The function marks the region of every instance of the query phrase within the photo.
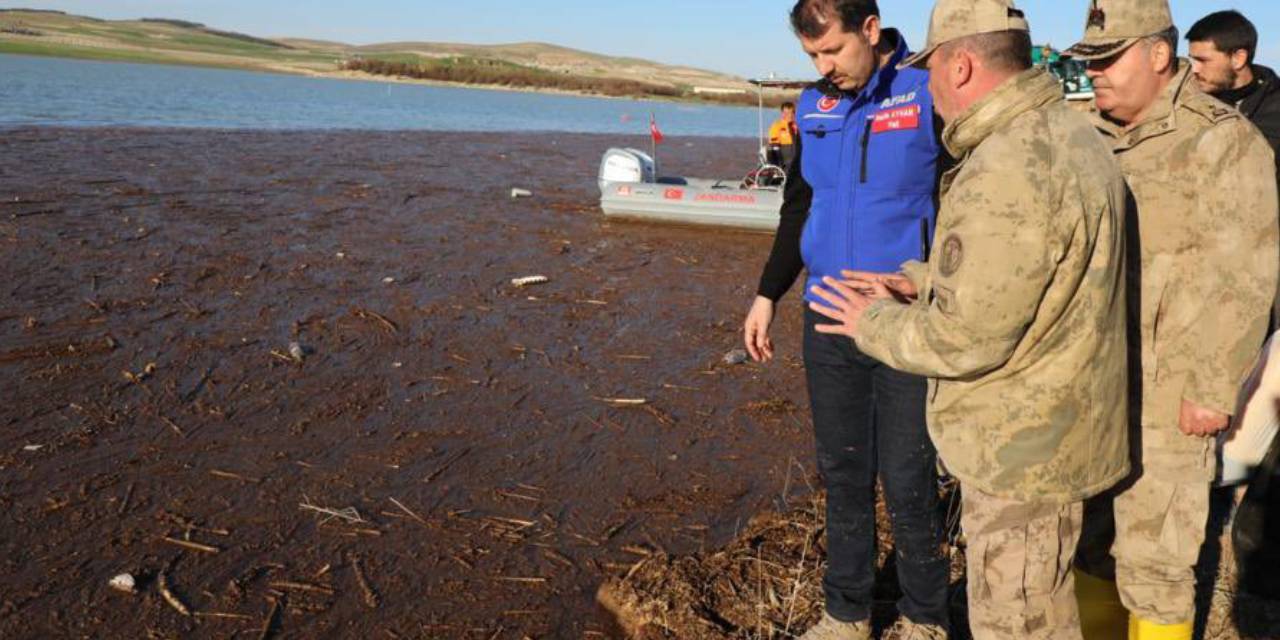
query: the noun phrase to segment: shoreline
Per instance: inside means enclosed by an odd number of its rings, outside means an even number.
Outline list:
[[[263,66],[184,59],[170,59],[152,49],[139,49],[136,53],[143,55],[156,55],[155,59],[136,59],[123,56],[116,58],[87,55],[66,55],[50,52],[46,53],[29,51],[6,51],[3,47],[5,40],[0,40],[0,55],[24,56],[93,62],[113,63],[152,64],[179,67],[207,68],[292,76],[393,84],[447,87],[519,93],[529,93],[627,101],[642,101],[701,106],[752,109],[756,106],[710,100],[699,100],[675,98],[667,96],[617,96],[547,87],[515,87],[503,85],[478,84],[380,75],[339,69],[328,71],[268,64]],[[123,50],[88,47],[80,47],[87,50],[100,51],[106,56],[127,53]],[[35,38],[30,39],[40,44]]]
[[[11,133],[60,131],[71,132],[99,131],[144,134],[157,133],[222,134],[301,135],[359,135],[414,134],[467,137],[472,136],[535,137],[547,135],[592,137],[614,139],[614,146],[622,145],[647,148],[649,137],[638,134],[619,134],[561,130],[488,130],[315,128],[285,129],[222,127],[98,124],[79,125],[64,123],[40,124],[0,124],[0,130]],[[677,138],[686,143],[695,143],[701,141],[720,143],[756,143],[755,136],[682,135]],[[673,145],[668,145],[663,151],[669,152]]]

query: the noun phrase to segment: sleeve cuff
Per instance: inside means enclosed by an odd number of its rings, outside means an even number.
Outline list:
[[[1184,390],[1183,398],[1205,408],[1213,410],[1226,415],[1231,415],[1235,413],[1238,393],[1238,385],[1230,384],[1206,385],[1192,376]]]
[[[910,280],[917,290],[921,292],[925,291],[928,287],[930,267],[927,263],[911,260],[901,265],[902,273]]]

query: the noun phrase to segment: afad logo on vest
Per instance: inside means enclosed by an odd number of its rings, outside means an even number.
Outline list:
[[[817,108],[820,112],[825,113],[831,112],[833,110],[840,104],[842,98],[830,96],[823,96],[817,103]]]

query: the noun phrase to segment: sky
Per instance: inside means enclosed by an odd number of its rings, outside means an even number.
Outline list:
[[[10,6],[52,9],[107,19],[154,17],[184,19],[264,37],[285,36],[323,39],[358,44],[408,40],[486,44],[540,41],[603,54],[639,57],[665,63],[691,66],[750,77],[774,73],[784,77],[811,78],[813,71],[789,29],[786,17],[793,0],[648,0],[632,3],[589,0],[312,0],[9,0]],[[1280,66],[1280,3],[1275,0],[1171,0],[1175,22],[1184,33],[1199,17],[1217,10],[1235,8],[1250,18],[1260,30],[1259,63]],[[1024,0],[1016,4],[1029,15],[1035,42],[1066,48],[1082,33],[1088,0]],[[879,0],[884,24],[902,29],[914,49],[925,41],[932,0]]]

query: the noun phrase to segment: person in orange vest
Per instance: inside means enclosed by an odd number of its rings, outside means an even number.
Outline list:
[[[771,126],[769,131],[767,161],[787,171],[795,155],[795,148],[794,143],[797,136],[797,126],[795,122],[795,116],[796,108],[794,102],[786,102],[781,105],[781,115]]]

